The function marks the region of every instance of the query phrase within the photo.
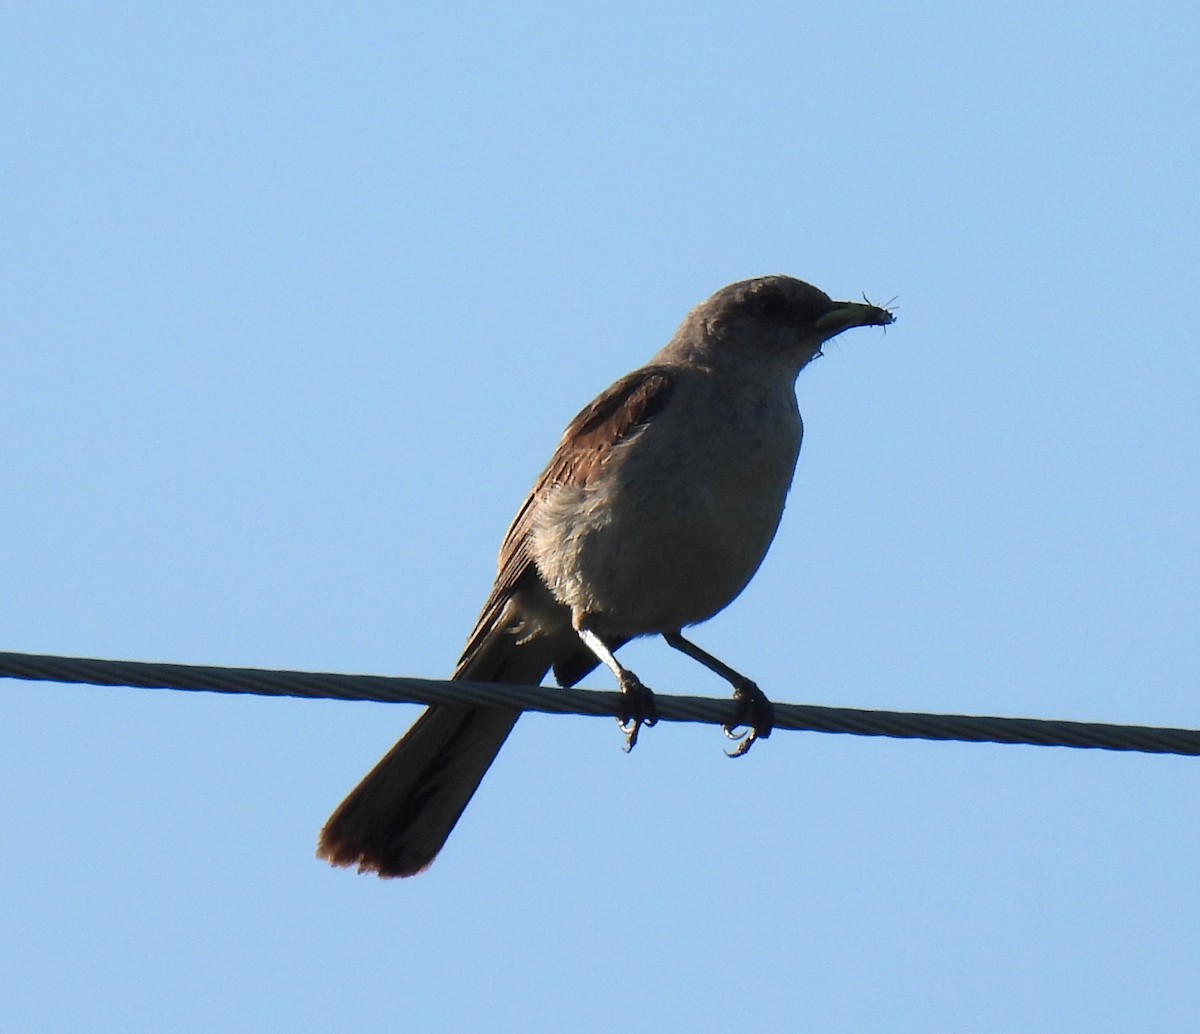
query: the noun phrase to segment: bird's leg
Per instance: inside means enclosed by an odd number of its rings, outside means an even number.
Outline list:
[[[682,636],[678,631],[663,633],[663,638],[670,646],[697,661],[731,684],[734,690],[734,699],[739,703],[739,724],[734,726],[727,725],[722,728],[728,738],[742,741],[734,751],[725,753],[734,758],[746,754],[758,738],[769,738],[774,725],[774,709],[772,703],[755,683]],[[735,732],[739,727],[745,727],[750,734]]]
[[[622,694],[624,707],[618,723],[626,736],[625,751],[630,752],[636,744],[641,725],[654,726],[658,718],[653,692],[641,682],[634,673],[620,664],[606,644],[589,628],[585,617],[575,622],[576,632],[587,647],[616,677]]]

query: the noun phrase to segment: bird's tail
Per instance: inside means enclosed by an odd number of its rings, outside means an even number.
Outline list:
[[[403,737],[356,786],[334,812],[320,834],[317,856],[337,866],[356,866],[360,872],[374,872],[383,877],[411,876],[431,865],[518,719],[520,711],[504,708],[436,705],[429,707]],[[544,644],[536,640],[520,642],[505,629],[498,629],[458,665],[454,679],[525,684],[539,684],[552,663]]]

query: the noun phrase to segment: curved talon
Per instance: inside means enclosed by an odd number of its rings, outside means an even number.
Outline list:
[[[734,751],[724,751],[728,757],[740,757],[746,754],[757,740],[769,737],[774,727],[774,709],[772,704],[755,683],[749,680],[735,685],[734,699],[739,705],[739,722],[735,725],[726,725],[722,727],[725,734],[730,740],[741,741]],[[744,727],[746,731],[737,734],[737,729]]]
[[[732,751],[724,751],[726,756],[732,758],[740,757],[746,754],[759,737],[757,733],[752,731],[750,735],[746,738]]]
[[[658,716],[653,692],[645,686],[630,672],[620,679],[620,687],[622,695],[623,713],[617,719],[619,726],[627,738],[623,749],[628,753],[636,746],[642,725],[651,726],[657,724]]]
[[[642,724],[642,720],[636,720],[629,729],[624,725],[621,726],[622,730],[626,735],[626,739],[622,748],[625,753],[630,753],[637,743],[639,731]]]
[[[641,725],[643,724],[643,719],[637,718],[624,719],[619,717],[616,719],[621,732],[625,734],[626,740],[622,749],[627,753],[631,751],[636,744]]]

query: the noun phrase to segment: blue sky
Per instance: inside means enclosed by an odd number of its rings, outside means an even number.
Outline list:
[[[1193,4],[542,5],[405,10],[389,5],[46,5],[10,7],[0,39],[3,209],[0,603],[5,650],[442,677],[450,670],[488,587],[502,532],[568,419],[601,388],[657,351],[689,307],[736,278],[787,271],[843,298],[900,299],[896,326],[845,335],[797,383],[808,431],[794,489],[772,554],[743,598],[694,636],[783,701],[1200,727],[1197,529],[1200,375],[1192,295],[1200,272],[1199,17]],[[719,1030],[1188,1030],[1200,1004],[1197,760],[781,733],[733,763],[714,728],[660,725],[627,758],[611,722],[534,715],[523,719],[439,861],[419,879],[389,883],[332,870],[313,859],[316,833],[331,808],[414,718],[417,708],[0,682],[0,875],[5,909],[0,1002],[18,1030]],[[721,683],[656,642],[623,655],[660,692],[724,694]]]

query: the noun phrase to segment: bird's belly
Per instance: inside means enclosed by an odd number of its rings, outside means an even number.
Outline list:
[[[545,517],[537,522],[535,551],[543,577],[557,599],[578,614],[587,614],[593,628],[602,635],[630,636],[674,630],[706,620],[728,605],[742,590],[760,565],[778,526],[796,457],[785,453],[773,463],[722,462],[724,457],[706,467],[690,464],[646,471],[631,463],[617,476],[585,487],[563,486],[552,491],[545,501]]]

